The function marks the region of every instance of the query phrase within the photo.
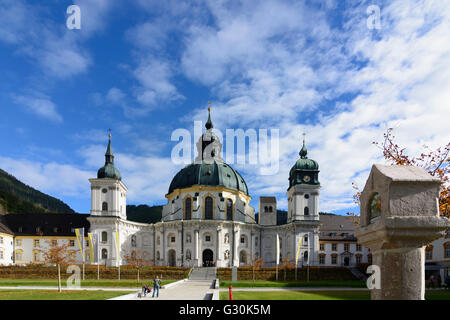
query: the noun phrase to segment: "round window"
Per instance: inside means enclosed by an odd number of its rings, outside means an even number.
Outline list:
[[[107,193],[107,189],[105,188],[103,188],[102,191],[103,193]]]
[[[304,197],[305,199],[309,199],[309,194],[305,194]]]

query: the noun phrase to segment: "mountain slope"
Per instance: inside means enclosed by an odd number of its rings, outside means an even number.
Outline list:
[[[146,223],[155,223],[161,221],[162,215],[162,206],[153,206],[151,207],[147,205],[127,205],[126,211],[127,213],[127,219],[132,221]]]
[[[23,183],[3,170],[0,169],[0,214],[2,210],[8,213],[42,213],[46,212],[59,213],[76,213],[69,206],[60,200],[43,193]]]

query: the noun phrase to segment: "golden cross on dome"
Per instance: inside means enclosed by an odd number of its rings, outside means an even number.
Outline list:
[[[113,131],[109,128],[108,130],[109,134],[108,135],[109,139],[111,139],[111,131]]]
[[[303,137],[303,142],[305,142],[305,139],[306,133],[302,133]]]
[[[212,102],[208,101],[208,110],[210,113],[211,109],[211,103]]]

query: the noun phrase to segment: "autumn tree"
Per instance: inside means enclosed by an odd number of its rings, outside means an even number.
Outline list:
[[[405,165],[418,166],[423,168],[432,176],[439,178],[441,182],[439,202],[439,208],[441,216],[450,217],[450,207],[449,203],[450,197],[450,183],[449,179],[450,165],[450,159],[449,155],[450,151],[450,142],[444,147],[440,147],[435,150],[430,150],[429,146],[423,145],[424,149],[420,156],[414,157],[405,153],[406,148],[399,146],[395,141],[395,137],[392,132],[393,128],[388,128],[386,132],[384,133],[382,142],[374,142],[372,143],[381,149],[384,157],[390,165]],[[360,205],[360,195],[361,193],[356,183],[351,183],[356,192],[353,197],[356,204]]]
[[[130,255],[126,254],[124,257],[127,263],[127,265],[129,265],[136,268],[137,270],[137,280],[139,283],[140,279],[140,269],[147,266],[151,266],[152,265],[152,261],[151,259],[146,257],[146,254],[139,250],[140,251],[132,251]]]
[[[263,259],[258,257],[258,256],[253,257],[255,258],[251,258],[251,263],[253,274],[253,281],[255,281],[255,271],[260,269],[264,264],[264,260]]]
[[[294,268],[294,264],[290,258],[283,258],[281,264],[281,269],[284,270],[284,280],[286,280],[286,278],[287,270],[290,269]]]
[[[59,245],[57,240],[47,240],[48,245],[46,249],[39,250],[43,253],[44,262],[47,264],[53,264],[57,266],[58,278],[58,291],[62,293],[60,265],[65,265],[72,264],[76,262],[76,251],[72,249],[70,242],[63,244]]]

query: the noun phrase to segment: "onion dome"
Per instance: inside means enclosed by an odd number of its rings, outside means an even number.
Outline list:
[[[121,180],[121,176],[119,171],[118,169],[114,167],[114,156],[111,145],[111,134],[109,134],[109,140],[107,148],[105,155],[105,165],[101,168],[98,170],[97,177],[99,179],[112,179]]]
[[[214,160],[211,162],[202,161],[201,163],[193,163],[180,170],[174,177],[169,188],[169,194],[173,192],[174,190],[188,188],[194,186],[220,186],[237,191],[241,191],[248,196],[248,189],[246,183],[240,174],[229,165],[220,161]]]
[[[316,185],[320,184],[318,180],[319,164],[314,160],[308,159],[307,154],[307,149],[305,145],[305,140],[303,140],[303,145],[299,153],[300,157],[293,166],[290,171],[289,178],[289,183],[290,181],[289,187],[299,184],[309,184]]]
[[[248,189],[246,183],[240,174],[229,165],[225,163],[221,156],[222,144],[219,139],[212,130],[213,126],[211,119],[211,107],[208,108],[209,115],[205,126],[207,130],[201,136],[197,143],[197,147],[198,155],[193,163],[188,165],[179,171],[174,177],[169,188],[169,194],[178,189],[188,188],[194,186],[221,186],[229,189],[243,192],[246,195],[248,195]]]

